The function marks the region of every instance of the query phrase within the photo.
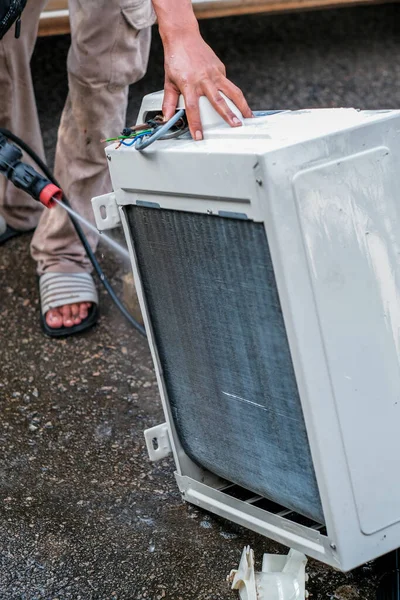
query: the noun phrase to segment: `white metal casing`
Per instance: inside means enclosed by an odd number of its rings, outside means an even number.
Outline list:
[[[350,108],[286,112],[245,121],[242,128],[231,129],[223,123],[205,122],[205,140],[201,143],[186,139],[157,142],[141,154],[133,148],[106,148],[112,181],[131,255],[137,288],[153,358],[177,470],[176,479],[185,499],[345,571],[400,546],[400,482],[397,476],[400,452],[399,419],[400,373],[399,369],[400,313],[398,258],[400,251],[400,222],[398,194],[400,187],[400,111],[360,112]],[[218,489],[221,483],[216,476],[198,467],[184,452],[174,427],[126,216],[122,207],[136,203],[198,213],[242,215],[264,224],[269,244],[326,523],[327,535],[229,497]],[[145,98],[139,118],[147,111],[154,100]]]

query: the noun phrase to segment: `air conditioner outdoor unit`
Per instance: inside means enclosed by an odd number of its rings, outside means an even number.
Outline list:
[[[145,433],[152,459],[174,452],[178,488],[186,500],[342,570],[348,570],[400,546],[400,272],[400,111],[373,112],[342,109],[286,111],[245,120],[242,128],[230,129],[202,98],[205,141],[193,142],[188,135],[155,143],[146,150],[110,145],[107,152],[114,193],[93,200],[98,227],[105,230],[121,219],[126,235],[167,423]],[[161,109],[162,96],[158,93],[144,98],[138,122]]]

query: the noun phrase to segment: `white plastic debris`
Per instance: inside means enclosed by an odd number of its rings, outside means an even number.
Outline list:
[[[304,600],[309,596],[304,587],[307,580],[305,569],[307,561],[306,555],[291,549],[288,555],[279,555],[263,554],[262,572],[255,572],[254,565],[254,551],[248,546],[244,548],[238,570],[232,570],[227,580],[232,583],[232,589],[238,589],[240,600]]]

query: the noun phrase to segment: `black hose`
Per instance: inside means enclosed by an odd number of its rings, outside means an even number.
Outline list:
[[[77,234],[101,282],[115,304],[120,311],[134,328],[141,334],[146,337],[146,332],[143,326],[135,320],[124,305],[119,299],[105,275],[78,221],[69,213],[68,213]],[[22,150],[26,152],[37,165],[42,170],[44,174],[53,184],[62,189],[50,170],[41,158],[22,140],[11,132],[4,128],[0,128],[0,133],[18,145]],[[67,207],[72,208],[68,199],[64,193],[62,201]]]

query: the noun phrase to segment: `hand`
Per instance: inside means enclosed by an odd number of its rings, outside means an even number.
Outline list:
[[[196,140],[201,140],[203,136],[199,107],[199,100],[200,96],[206,96],[214,108],[229,125],[233,127],[241,126],[241,122],[228,106],[219,92],[223,92],[237,107],[244,117],[248,118],[253,116],[241,90],[227,79],[225,67],[212,50],[204,41],[198,30],[173,35],[173,39],[163,40],[165,57],[165,77],[163,113],[166,120],[170,119],[175,112],[180,94],[184,96],[186,113],[192,137]]]

